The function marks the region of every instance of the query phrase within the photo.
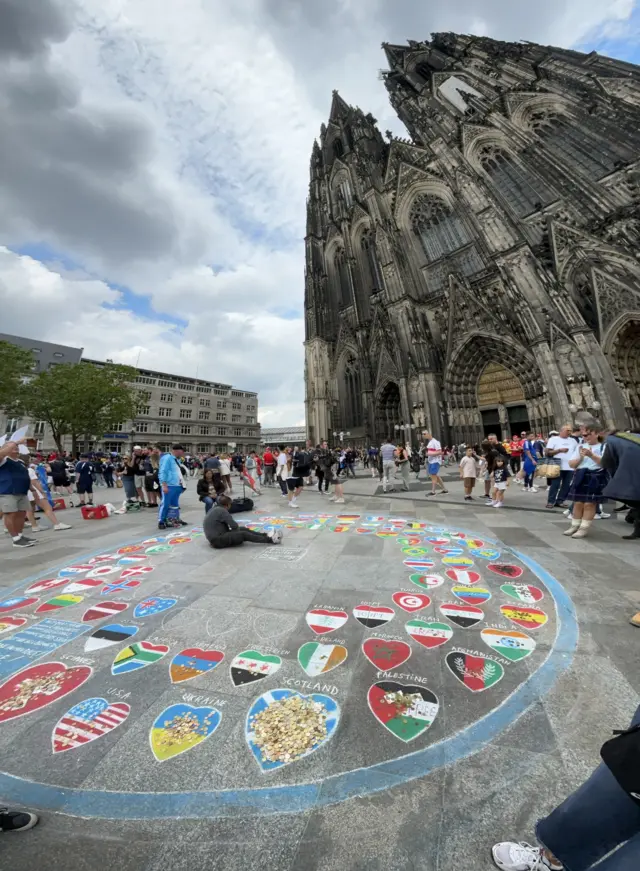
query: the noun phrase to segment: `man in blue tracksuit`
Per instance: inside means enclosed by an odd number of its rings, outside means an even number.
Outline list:
[[[158,517],[158,529],[165,529],[169,526],[178,525],[187,525],[185,521],[177,520],[175,524],[167,520],[170,509],[175,509],[177,518],[179,514],[179,499],[183,489],[182,474],[177,460],[184,455],[184,449],[182,445],[177,444],[172,446],[171,451],[163,454],[160,459],[159,464],[158,476],[162,494]]]

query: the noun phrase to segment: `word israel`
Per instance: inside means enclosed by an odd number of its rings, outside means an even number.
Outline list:
[[[376,675],[377,679],[400,679],[413,682],[428,683],[429,679],[410,674],[405,674],[403,673],[379,671]]]
[[[288,686],[293,686],[307,689],[313,692],[319,691],[320,692],[335,695],[339,692],[337,686],[326,685],[319,683],[312,683],[308,681],[297,679],[288,679],[283,682]]]

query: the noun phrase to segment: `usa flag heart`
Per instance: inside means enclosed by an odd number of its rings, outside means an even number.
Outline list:
[[[92,698],[79,703],[66,712],[56,725],[52,733],[53,753],[63,752],[83,746],[107,734],[125,721],[130,712],[130,705],[123,703],[110,703],[102,698]]]

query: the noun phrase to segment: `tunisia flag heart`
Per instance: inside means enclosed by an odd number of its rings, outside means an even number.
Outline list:
[[[67,695],[81,686],[91,676],[93,669],[87,666],[69,667],[60,662],[50,662],[29,667],[20,671],[0,686],[0,723],[25,715],[42,708]]]
[[[391,669],[396,668],[408,660],[411,655],[411,648],[406,642],[402,641],[386,640],[378,638],[369,638],[362,645],[363,652],[369,661],[377,668],[383,671],[387,671]]]
[[[417,593],[395,592],[392,596],[393,602],[409,614],[426,608],[431,602],[429,595]]]

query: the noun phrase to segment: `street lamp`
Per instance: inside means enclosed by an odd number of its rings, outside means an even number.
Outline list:
[[[397,434],[404,433],[405,442],[407,440],[412,441],[412,431],[416,429],[416,424],[404,423],[406,424],[396,424],[394,428]]]
[[[338,432],[334,431],[333,433],[334,439],[339,437],[341,445],[343,442],[345,435],[348,439],[351,435],[350,431],[345,432],[343,431]]]

